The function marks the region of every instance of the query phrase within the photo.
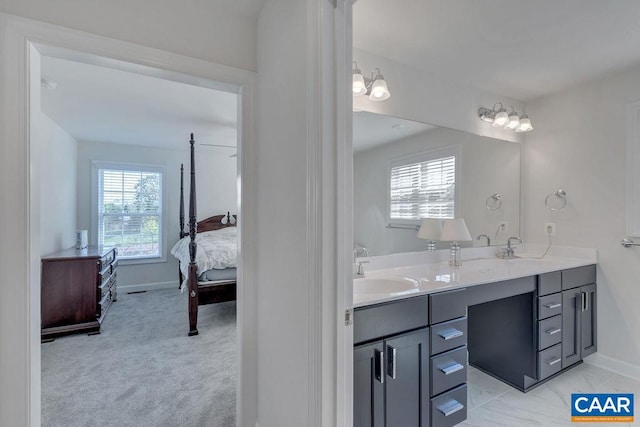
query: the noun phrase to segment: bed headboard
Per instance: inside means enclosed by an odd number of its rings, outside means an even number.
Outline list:
[[[197,232],[200,233],[202,232],[216,230],[228,227],[232,227],[236,226],[237,219],[237,215],[231,215],[228,211],[226,215],[218,215],[212,216],[201,221],[197,222]],[[224,219],[224,223],[222,222]]]

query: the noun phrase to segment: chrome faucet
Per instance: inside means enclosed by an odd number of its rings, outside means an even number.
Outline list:
[[[517,257],[514,252],[514,248],[510,245],[512,240],[519,242],[521,244],[524,242],[518,237],[509,237],[507,240],[507,247],[502,249],[502,250],[498,255],[499,258],[508,259],[512,259]]]
[[[490,245],[490,238],[489,236],[485,234],[480,234],[482,235],[478,235],[476,239],[479,240],[482,238],[486,238],[487,244],[486,246],[489,247]]]
[[[355,278],[359,278],[364,277],[364,270],[362,264],[370,263],[368,260],[364,261],[358,261],[357,258],[360,257],[368,257],[368,250],[364,247],[356,247],[353,252],[353,261],[354,265],[353,267],[354,271],[353,276]]]

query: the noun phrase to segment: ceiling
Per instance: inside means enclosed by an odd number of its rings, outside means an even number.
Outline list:
[[[432,0],[358,0],[354,6],[354,47],[436,75],[457,82],[523,101],[535,99],[640,62],[640,2],[636,0],[546,0],[524,1],[502,0],[464,0],[454,1]]]
[[[194,132],[197,143],[237,146],[237,98],[235,94],[121,70],[46,56],[42,56],[42,78],[58,83],[55,90],[42,88],[42,111],[78,141],[104,142],[170,148],[177,148],[189,141],[189,133]]]
[[[433,126],[413,121],[362,111],[353,113],[353,148],[354,152],[362,151],[415,135],[436,128]]]

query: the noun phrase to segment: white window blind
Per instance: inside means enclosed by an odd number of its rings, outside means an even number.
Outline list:
[[[416,163],[405,164],[392,167],[390,173],[390,219],[411,220],[419,220],[425,218],[455,218],[455,184],[456,178],[455,155],[440,158],[427,160]]]
[[[109,168],[100,167],[98,171],[98,244],[108,246],[114,246],[118,248],[118,256],[126,259],[162,257],[162,173],[157,171]]]

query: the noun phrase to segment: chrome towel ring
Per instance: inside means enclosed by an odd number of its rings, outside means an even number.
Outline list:
[[[545,198],[545,204],[548,209],[552,211],[562,210],[566,205],[567,201],[567,196],[565,190],[560,189],[550,194]]]
[[[499,193],[495,193],[493,194],[487,198],[485,203],[488,210],[491,211],[495,211],[501,208],[502,202],[501,197]]]

